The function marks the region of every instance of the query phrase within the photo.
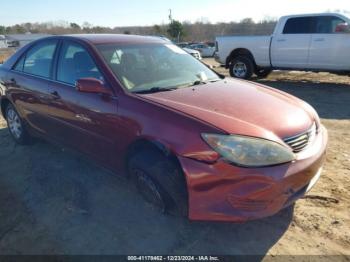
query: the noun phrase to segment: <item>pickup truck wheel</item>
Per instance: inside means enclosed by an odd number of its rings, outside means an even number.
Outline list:
[[[235,58],[231,61],[229,69],[230,71],[230,75],[233,77],[243,79],[249,79],[252,75],[254,71],[254,66],[253,61],[248,57],[244,56],[240,56]]]
[[[138,190],[146,201],[150,203],[163,213],[168,213],[174,215],[187,216],[188,212],[187,193],[187,188],[185,180],[181,170],[177,166],[176,164],[161,153],[156,150],[145,148],[147,149],[142,149],[130,157],[127,164],[129,175],[134,182]]]
[[[260,78],[264,78],[268,76],[272,71],[271,69],[258,69],[260,70],[256,70],[255,74]]]
[[[31,140],[30,136],[26,129],[24,124],[15,108],[12,104],[9,103],[6,108],[6,114],[5,114],[8,127],[9,131],[15,142],[21,145],[30,144]]]

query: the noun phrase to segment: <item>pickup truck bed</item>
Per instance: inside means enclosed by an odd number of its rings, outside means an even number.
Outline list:
[[[234,50],[237,54],[244,49],[249,49],[255,60],[259,61],[259,65],[269,67],[270,65],[270,52],[269,52],[271,41],[271,36],[224,36],[220,37],[217,37],[217,42],[220,43],[220,56],[217,56],[217,60],[220,64],[225,65],[229,63],[228,59],[231,59],[230,55]]]

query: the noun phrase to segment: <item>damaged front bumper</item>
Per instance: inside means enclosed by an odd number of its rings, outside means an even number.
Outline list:
[[[178,157],[186,176],[189,199],[189,217],[191,220],[222,221],[242,222],[270,216],[275,214],[301,197],[314,186],[321,174],[322,168],[325,158],[328,139],[328,135],[326,129],[322,127],[316,138],[314,143],[307,149],[299,154],[296,161],[286,164],[271,167],[257,168],[244,168],[232,165],[223,161],[219,161],[213,164],[209,164],[184,157]]]

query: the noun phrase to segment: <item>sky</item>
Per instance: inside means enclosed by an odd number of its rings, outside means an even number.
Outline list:
[[[172,8],[173,18],[180,21],[188,21],[192,22],[201,21],[210,21],[211,23],[235,21],[239,21],[247,17],[251,17],[256,21],[260,21],[266,17],[277,18],[281,16],[290,14],[311,13],[330,11],[338,11],[350,17],[350,0],[338,0],[334,1],[326,0],[122,0],[124,1],[116,0],[3,0],[1,4],[0,15],[0,25],[13,25],[17,23],[34,22],[66,21],[81,24],[87,22],[96,26],[106,26],[110,27],[160,24],[168,22],[169,10]]]

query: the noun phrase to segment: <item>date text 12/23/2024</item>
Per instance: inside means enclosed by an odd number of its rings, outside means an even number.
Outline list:
[[[128,256],[127,259],[129,261],[218,261],[218,262],[222,260],[219,257],[215,256]]]

